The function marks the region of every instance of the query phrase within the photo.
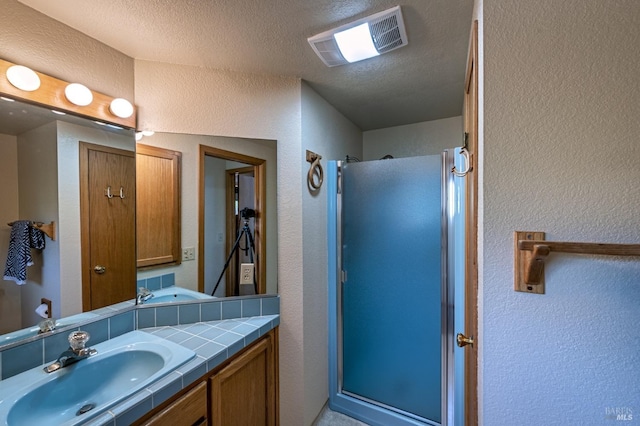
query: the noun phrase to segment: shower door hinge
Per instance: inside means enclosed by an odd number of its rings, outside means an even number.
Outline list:
[[[338,166],[337,169],[337,194],[341,194],[342,190],[342,173],[341,166]]]
[[[340,273],[340,279],[342,284],[344,284],[347,280],[347,272],[345,270],[341,270]]]

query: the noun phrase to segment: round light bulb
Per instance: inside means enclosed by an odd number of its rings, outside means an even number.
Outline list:
[[[85,86],[81,84],[77,83],[70,83],[65,89],[65,95],[68,100],[72,103],[79,106],[86,106],[90,104],[93,100],[93,95],[91,91]]]
[[[134,111],[133,105],[127,100],[122,98],[113,99],[110,105],[110,109],[111,113],[118,117],[123,119],[128,118],[132,116]]]
[[[34,91],[38,89],[41,83],[38,75],[34,71],[27,67],[19,65],[13,65],[7,69],[6,74],[7,78],[12,85],[17,88],[24,91]]]

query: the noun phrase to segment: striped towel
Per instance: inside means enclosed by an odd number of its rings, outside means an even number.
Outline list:
[[[33,265],[31,253],[31,248],[40,249],[45,249],[45,242],[44,233],[40,230],[31,226],[33,222],[25,220],[21,220],[13,223],[11,231],[6,264],[3,280],[15,281],[17,284],[22,285],[26,283],[26,271],[27,267]]]

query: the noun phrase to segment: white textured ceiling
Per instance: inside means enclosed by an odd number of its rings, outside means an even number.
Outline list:
[[[299,77],[306,81],[323,97],[363,130],[369,130],[461,115],[466,55],[474,0],[406,0],[401,3],[385,0],[332,1],[328,0],[152,0],[20,0],[21,2],[134,58],[155,61],[253,73]],[[401,5],[409,41],[407,46],[375,58],[344,66],[329,68],[324,65],[308,45],[307,38],[340,25],[392,7]]]

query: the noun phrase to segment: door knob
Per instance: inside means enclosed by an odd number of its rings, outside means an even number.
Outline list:
[[[457,339],[457,344],[459,347],[463,347],[467,345],[471,345],[473,348],[473,345],[474,341],[473,336],[470,338],[461,333],[458,333],[457,336],[456,341]]]
[[[106,272],[106,268],[105,266],[97,265],[94,268],[94,272],[97,274],[103,274]]]

